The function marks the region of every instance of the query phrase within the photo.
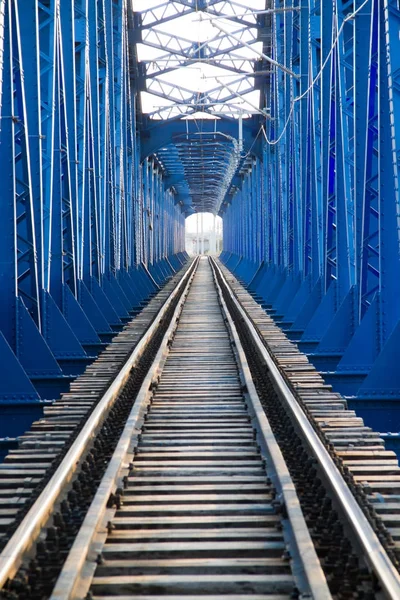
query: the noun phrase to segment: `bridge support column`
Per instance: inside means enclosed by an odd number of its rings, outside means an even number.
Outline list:
[[[197,213],[196,216],[196,254],[200,254],[199,234],[199,213]]]
[[[204,252],[204,216],[202,212],[201,215],[201,250],[200,252],[203,256]]]

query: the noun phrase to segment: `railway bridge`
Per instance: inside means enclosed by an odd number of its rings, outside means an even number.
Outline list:
[[[400,599],[400,104],[400,0],[0,0],[0,600],[169,600]],[[206,213],[223,219],[223,251],[218,255],[188,254],[185,249],[187,218]]]

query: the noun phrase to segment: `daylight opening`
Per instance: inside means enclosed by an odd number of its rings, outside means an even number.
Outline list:
[[[222,232],[222,218],[211,213],[206,212],[193,214],[186,218],[185,229],[185,243],[187,253],[192,256],[197,254],[218,255],[222,250],[223,233]]]

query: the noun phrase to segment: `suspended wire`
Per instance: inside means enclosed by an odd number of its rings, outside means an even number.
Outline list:
[[[371,0],[365,0],[356,10],[345,17],[339,29],[338,30],[330,50],[321,66],[319,71],[306,90],[300,95],[293,98],[289,112],[283,128],[277,139],[273,140],[269,139],[265,130],[264,126],[262,126],[263,133],[266,141],[271,146],[279,143],[286,131],[294,110],[295,104],[304,98],[309,93],[320,78],[331,57],[346,23],[354,18]]]
[[[252,144],[246,154],[244,155],[243,160],[246,160],[250,155],[254,146],[256,143],[259,136],[264,129],[264,127],[265,126],[261,125],[252,143]],[[265,132],[264,133],[265,135]]]

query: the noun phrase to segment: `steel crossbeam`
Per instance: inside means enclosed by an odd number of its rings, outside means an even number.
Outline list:
[[[145,110],[143,116],[142,135],[146,142],[152,140],[153,152],[164,171],[166,181],[181,179],[171,188],[187,214],[197,210],[216,213],[231,191],[232,183],[246,153],[252,146],[253,139],[239,148],[239,119],[251,122],[252,128],[257,127],[259,118],[252,116],[251,95],[263,86],[263,78],[260,72],[262,41],[258,18],[243,2],[229,1],[224,2],[191,0],[180,2],[171,0],[148,5],[139,1],[135,21],[138,27],[134,38],[140,60],[137,66],[142,78],[138,86],[144,103],[153,102],[153,107]],[[158,130],[173,121],[186,123],[187,138],[157,144]],[[216,156],[213,147],[213,138],[208,132],[203,136],[203,115],[213,118],[214,133],[224,151]],[[201,90],[191,84],[189,75],[195,71],[203,74]],[[194,39],[190,34],[198,27],[208,27],[210,32],[202,39]],[[189,122],[182,119],[193,116],[195,128],[191,127]],[[262,0],[258,4],[261,9],[266,7]],[[195,117],[200,113],[200,125]]]

